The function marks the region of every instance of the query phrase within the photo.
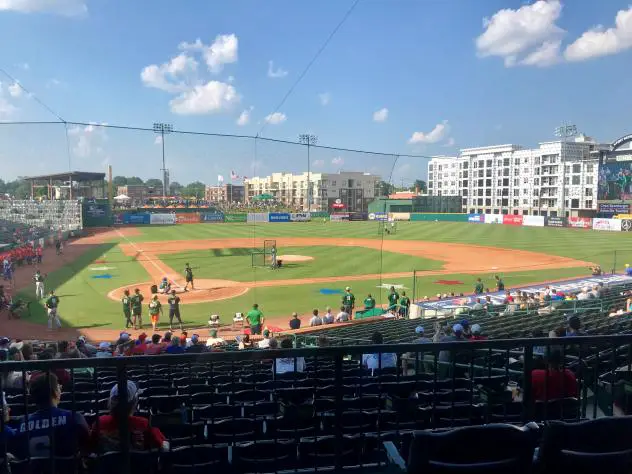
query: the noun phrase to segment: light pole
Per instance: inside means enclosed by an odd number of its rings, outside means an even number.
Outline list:
[[[307,165],[307,195],[308,211],[310,211],[312,202],[311,198],[310,175],[310,165],[311,167],[310,158],[310,147],[317,144],[318,140],[318,136],[311,134],[299,134],[298,137],[300,143],[307,146],[307,157],[308,161]]]
[[[164,135],[173,132],[173,125],[171,124],[157,122],[153,124],[153,129],[155,133],[160,134],[161,138],[162,152],[162,169],[161,169],[163,176],[162,183],[163,181],[163,198],[167,197],[167,172],[165,164],[165,144]]]
[[[555,135],[560,137],[560,158],[562,173],[562,178],[561,187],[562,191],[561,200],[561,205],[562,215],[559,217],[566,217],[566,206],[565,202],[566,192],[566,186],[565,181],[566,175],[565,168],[566,170],[564,155],[566,139],[577,134],[577,129],[576,125],[568,124],[563,124],[555,129]]]

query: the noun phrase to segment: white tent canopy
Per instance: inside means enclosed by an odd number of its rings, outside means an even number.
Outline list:
[[[131,199],[126,195],[124,194],[121,194],[117,196],[112,199],[117,200],[123,201]]]

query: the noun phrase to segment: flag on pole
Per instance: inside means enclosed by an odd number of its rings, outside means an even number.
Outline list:
[[[236,174],[232,169],[231,172],[231,180],[239,180],[240,178],[240,176]]]
[[[217,177],[218,183],[222,183],[224,181],[224,177],[222,175],[218,175],[218,179]]]

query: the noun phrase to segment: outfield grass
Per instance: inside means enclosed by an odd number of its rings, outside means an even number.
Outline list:
[[[252,266],[252,250],[242,248],[202,250],[160,255],[160,259],[177,271],[181,270],[187,262],[193,267],[196,278],[221,279],[240,281],[301,279],[306,278],[370,274],[377,273],[382,269],[386,272],[411,272],[416,269],[437,270],[442,267],[442,262],[399,253],[356,247],[337,248],[324,246],[279,248],[280,255],[287,254],[314,257],[313,261],[293,263],[283,263],[283,271],[275,271],[269,268]]]
[[[150,241],[239,238],[312,237],[380,238],[379,225],[375,222],[333,223],[314,222],[286,224],[196,224],[172,226],[139,226],[140,235],[123,239],[113,239],[111,243],[96,247],[77,260],[50,275],[47,284],[63,296],[59,310],[66,325],[122,327],[123,321],[119,303],[109,300],[106,295],[111,289],[148,280],[148,276],[142,266],[112,245],[122,240],[140,243]],[[598,263],[605,269],[612,269],[616,258],[617,269],[621,272],[625,263],[632,263],[632,234],[589,231],[576,229],[544,228],[441,222],[399,222],[397,234],[384,239],[413,240],[474,244],[534,251]],[[322,295],[320,289],[344,288],[343,283],[253,289],[239,297],[222,301],[183,306],[183,316],[186,322],[206,322],[210,313],[216,313],[228,320],[234,312],[247,310],[253,302],[258,302],[267,315],[284,315],[296,311],[306,315],[313,307],[339,306],[340,295]],[[360,248],[292,247],[279,252],[315,256],[315,261],[289,267],[279,273],[257,268],[257,279],[283,279],[356,274],[379,272],[379,251]],[[251,257],[246,253],[249,249],[214,253],[210,251],[165,255],[161,257],[176,270],[181,270],[184,259],[198,267],[196,277],[252,281]],[[503,275],[506,285],[511,286],[587,275],[587,269],[573,268],[541,271],[527,269]],[[442,275],[443,280],[461,280],[463,284],[448,287],[434,283],[438,278],[421,275],[416,280],[417,297],[453,291],[468,293],[472,292],[474,277],[466,274]],[[433,269],[440,266],[440,262],[385,252],[382,268],[384,272],[406,271],[415,268]],[[367,293],[372,292],[379,303],[386,303],[386,291],[376,288],[382,283],[402,284],[411,291],[413,286],[412,278],[403,278],[396,281],[367,280],[351,282],[358,299],[362,300]],[[111,279],[93,279],[94,272],[89,270],[90,263],[104,256],[110,266],[114,266]],[[31,320],[44,323],[47,318],[39,303],[33,306]],[[493,283],[493,274],[481,276],[490,288]],[[24,296],[32,298],[34,291],[29,290]]]

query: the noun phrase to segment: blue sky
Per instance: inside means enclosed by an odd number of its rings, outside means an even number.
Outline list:
[[[528,2],[501,0],[362,0],[275,116],[275,108],[353,2],[349,0],[296,1],[284,0],[189,0],[185,2],[101,0],[0,0],[0,67],[21,83],[31,95],[0,74],[0,121],[58,120],[34,99],[38,98],[65,120],[149,127],[156,121],[170,122],[179,130],[254,135],[289,140],[304,132],[318,135],[320,144],[399,154],[455,154],[459,148],[504,143],[531,145],[553,138],[553,129],[563,121],[575,123],[582,132],[606,142],[632,131],[629,81],[632,71],[632,9],[629,0],[558,0]],[[56,125],[1,125],[0,130],[0,177],[9,179],[24,175],[68,170],[102,170],[110,163],[117,174],[159,177],[161,147],[152,133],[127,132],[90,126],[70,126]],[[308,165],[305,148],[244,140],[169,135],[166,141],[167,163],[173,179],[184,183],[197,179],[211,184],[234,169],[240,175],[266,174],[275,171],[304,171]],[[314,149],[310,158],[312,171],[358,170],[389,176],[394,158]],[[426,159],[400,158],[394,166],[393,180],[409,182],[426,174]]]

